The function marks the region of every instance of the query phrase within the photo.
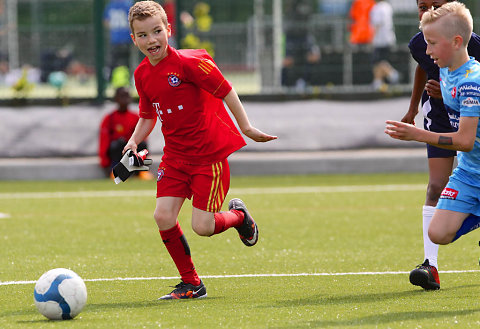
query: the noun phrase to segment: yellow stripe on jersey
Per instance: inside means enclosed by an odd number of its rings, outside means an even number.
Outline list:
[[[223,163],[220,162],[212,164],[212,181],[211,190],[207,204],[207,211],[212,212],[218,212],[220,209],[220,205],[223,201],[224,195],[222,183],[222,176],[223,169],[222,164]]]
[[[215,65],[212,61],[207,59],[208,60],[204,60],[199,63],[198,66],[205,74],[209,74],[215,67]]]

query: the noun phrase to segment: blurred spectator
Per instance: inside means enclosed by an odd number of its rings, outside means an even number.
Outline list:
[[[385,82],[396,83],[399,81],[399,75],[398,71],[394,69],[388,61],[391,53],[391,47],[395,45],[396,39],[393,22],[393,9],[389,2],[385,0],[376,0],[376,3],[370,13],[370,21],[375,31],[372,43],[374,48],[372,60],[373,64],[373,74],[374,78],[373,85],[374,89],[378,90],[382,90],[386,88]]]
[[[8,73],[9,69],[9,66],[7,58],[9,58],[1,53],[0,54],[0,86],[6,84],[6,77]]]
[[[371,44],[374,34],[373,28],[370,24],[369,15],[371,10],[375,4],[375,0],[353,0],[350,10],[351,25],[350,26],[350,40],[351,44]]]
[[[285,45],[285,56],[283,60],[282,75],[282,85],[287,86],[294,86],[301,91],[307,86],[313,84],[315,73],[315,66],[320,60],[321,54],[313,34],[310,30],[308,24],[309,15],[312,13],[312,9],[308,2],[304,0],[292,0],[288,5],[286,12],[291,13],[287,22],[288,26],[285,35],[286,40]]]
[[[109,44],[110,46],[108,50],[109,58],[109,71],[108,75],[110,79],[113,74],[114,69],[121,66],[128,68],[130,67],[130,57],[133,44],[130,35],[130,29],[128,21],[128,13],[130,8],[133,4],[133,0],[110,0],[104,11],[104,23],[109,32]]]
[[[11,70],[6,73],[5,78],[5,83],[13,89],[16,98],[23,98],[27,97],[30,92],[39,81],[40,83],[40,69],[32,67],[28,65],[24,65],[24,66],[18,69]]]
[[[164,9],[167,15],[168,21],[171,25],[171,36],[169,40],[169,44],[174,47],[177,48],[177,44],[176,37],[177,33],[176,14],[176,1],[174,0],[164,0],[162,6]]]
[[[173,47],[178,48],[177,33],[179,27],[177,23],[177,11],[176,0],[164,0],[162,5],[167,15],[168,21],[171,25],[172,31],[171,36],[169,40],[169,44]],[[188,28],[192,27],[194,22],[194,18],[186,11],[182,11],[180,14],[180,20],[181,24]]]
[[[117,108],[112,112],[106,115],[101,122],[99,136],[99,148],[98,153],[100,160],[100,164],[108,177],[111,173],[111,169],[121,160],[123,149],[134,131],[136,125],[139,118],[138,114],[129,111],[129,106],[131,102],[131,98],[129,90],[124,87],[116,88],[114,98]],[[139,177],[146,179],[151,179],[151,174],[148,172],[140,172]],[[146,142],[139,143],[138,152],[148,147]]]
[[[181,41],[181,48],[190,49],[205,49],[211,57],[215,57],[215,46],[211,41],[203,39],[205,34],[204,32],[208,32],[211,30],[213,19],[210,14],[210,5],[204,2],[197,2],[193,9],[193,16],[190,16],[187,12],[182,12],[181,16],[181,20],[186,32],[186,34]]]
[[[55,72],[66,72],[68,67],[71,62],[73,58],[73,48],[70,44],[57,50],[47,50],[41,54],[40,64],[41,76],[40,78],[41,82],[48,82],[50,75]]]
[[[320,10],[323,14],[332,15],[339,15],[343,16],[347,14],[349,8],[350,0],[318,0]]]

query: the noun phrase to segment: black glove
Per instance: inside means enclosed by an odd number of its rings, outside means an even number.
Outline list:
[[[118,164],[113,167],[114,180],[116,184],[126,181],[135,171],[148,171],[150,167],[147,167],[153,163],[152,159],[146,159],[148,152],[146,148],[137,154],[130,150],[127,150]]]

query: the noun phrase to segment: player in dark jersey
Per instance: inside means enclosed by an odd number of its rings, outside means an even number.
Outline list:
[[[230,154],[245,146],[245,142],[226,110],[223,101],[232,113],[241,131],[248,137],[257,142],[267,142],[277,138],[260,131],[251,125],[241,102],[231,84],[225,79],[213,60],[205,50],[178,50],[168,45],[168,39],[171,35],[171,28],[163,8],[154,1],[140,1],[130,8],[129,19],[133,42],[146,57],[135,70],[135,83],[140,99],[140,118],[133,134],[124,150],[137,151],[137,145],[147,137],[159,119],[165,142],[164,153],[158,170],[156,207],[154,215],[161,237],[179,272],[182,280],[171,293],[164,295],[160,299],[202,298],[207,296],[206,289],[195,270],[188,245],[177,218],[184,201],[193,197],[192,228],[200,236],[210,236],[220,233],[232,227],[236,228],[243,243],[248,246],[254,246],[258,239],[258,227],[241,199],[234,199],[229,202],[229,211],[219,212],[229,189],[230,175],[227,158]]]
[[[427,45],[422,32],[418,32],[410,41],[409,46],[412,56],[418,63],[416,68],[413,88],[408,112],[401,121],[407,123],[414,124],[414,119],[418,111],[418,105],[421,98],[424,118],[424,129],[434,132],[450,132],[454,131],[450,124],[448,115],[443,104],[439,82],[439,68],[426,52]],[[424,263],[417,266],[410,274],[410,282],[429,290],[440,289],[440,282],[437,270],[438,245],[433,243],[428,236],[428,230],[436,205],[452,171],[456,152],[440,148],[427,144],[427,149],[429,172],[429,180],[427,188],[426,198],[422,213],[423,217]],[[452,0],[417,0],[417,6],[420,20],[425,12],[431,8],[435,9]],[[469,55],[480,60],[480,37],[473,33],[468,46]]]

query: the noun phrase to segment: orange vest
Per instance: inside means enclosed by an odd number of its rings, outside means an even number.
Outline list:
[[[375,0],[355,0],[352,4],[350,11],[350,17],[352,20],[350,27],[351,36],[350,34],[350,42],[354,44],[366,44],[371,43],[374,35],[374,30],[370,23],[369,16],[370,11],[375,4]]]

